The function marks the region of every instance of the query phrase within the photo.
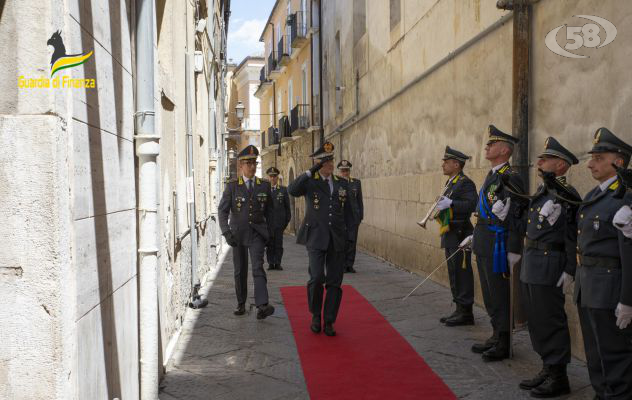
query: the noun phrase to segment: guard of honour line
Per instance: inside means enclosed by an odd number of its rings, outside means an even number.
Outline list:
[[[473,325],[474,282],[471,253],[475,255],[484,305],[493,328],[488,339],[471,347],[486,363],[511,358],[513,322],[513,279],[519,279],[520,298],[526,313],[532,346],[542,360],[542,367],[536,376],[523,380],[519,386],[537,398],[552,398],[571,393],[566,369],[571,357],[570,336],[564,305],[564,289],[574,285],[573,299],[578,311],[589,375],[596,399],[632,399],[632,212],[632,171],[627,170],[632,154],[632,147],[604,127],[594,133],[588,168],[597,185],[582,198],[565,178],[569,170],[579,160],[555,138],[548,137],[536,163],[541,181],[534,195],[529,195],[520,176],[509,163],[518,139],[490,125],[484,154],[491,168],[478,192],[474,183],[463,171],[469,156],[449,146],[444,151],[442,170],[448,179],[441,193],[419,225],[425,228],[429,219],[436,220],[440,224],[441,245],[445,252],[454,312],[439,319],[446,327]],[[297,235],[297,243],[306,245],[308,258],[307,300],[312,319],[311,332],[336,336],[334,326],[343,296],[341,285],[345,271],[353,273],[358,229],[363,217],[361,181],[350,176],[352,165],[347,159],[336,164],[340,175],[334,174],[334,144],[326,142],[310,156],[315,161],[310,169],[299,176],[286,188],[278,183],[279,170],[272,166],[267,171],[270,181],[255,177],[258,149],[249,145],[238,154],[241,175],[227,184],[219,206],[219,220],[222,233],[233,250],[237,302],[236,315],[245,314],[248,258],[250,254],[258,320],[273,315],[274,307],[268,304],[267,280],[262,261],[267,247],[268,270],[282,270],[283,232],[291,218],[289,195],[305,198],[305,216]],[[513,272],[521,264],[519,276]]]

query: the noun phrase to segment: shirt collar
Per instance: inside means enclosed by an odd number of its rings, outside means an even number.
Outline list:
[[[605,181],[599,185],[600,188],[602,192],[606,190],[617,178],[617,176],[616,175]]]
[[[501,168],[508,164],[506,161],[505,163],[503,163],[492,168],[492,172],[494,173],[498,172]]]

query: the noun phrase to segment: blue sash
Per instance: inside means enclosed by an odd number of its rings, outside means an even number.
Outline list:
[[[493,256],[493,272],[497,274],[504,274],[508,273],[507,252],[506,247],[507,231],[503,226],[491,225],[487,225],[488,229],[495,233],[495,238]],[[485,195],[484,197],[485,189],[482,187],[479,196],[479,213],[483,218],[492,220],[497,219],[490,209]]]

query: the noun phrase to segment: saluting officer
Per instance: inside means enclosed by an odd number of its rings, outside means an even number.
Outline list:
[[[221,231],[227,242],[233,249],[233,256],[235,287],[238,304],[234,314],[242,316],[245,312],[245,305],[247,294],[248,252],[251,260],[255,294],[255,302],[258,310],[256,319],[263,319],[273,314],[275,308],[268,304],[267,278],[263,266],[263,258],[265,245],[269,238],[269,229],[268,225],[271,217],[272,199],[269,182],[255,177],[255,173],[257,165],[258,150],[254,145],[249,145],[240,152],[238,156],[242,175],[237,179],[230,180],[223,193],[218,209],[219,222]]]
[[[349,236],[350,240],[349,245],[346,251],[345,264],[345,272],[356,273],[356,271],[353,266],[355,259],[359,226],[363,218],[364,209],[363,204],[361,180],[350,176],[352,165],[348,160],[343,160],[338,163],[337,167],[340,173],[340,176],[348,181],[350,199],[352,208],[352,221],[351,228],[349,232]]]
[[[334,145],[326,141],[312,156],[316,162],[310,169],[296,178],[288,187],[288,192],[293,196],[305,196],[306,204],[305,217],[297,236],[297,243],[306,245],[309,259],[309,272],[310,278],[307,284],[308,303],[312,318],[311,330],[315,333],[321,332],[321,309],[325,326],[324,331],[327,336],[335,336],[334,324],[341,304],[343,272],[346,245],[349,240],[349,233],[352,209],[350,203],[348,182],[333,175]],[[326,287],[326,297],[323,310],[323,283]]]
[[[485,308],[490,317],[493,330],[492,336],[484,342],[472,345],[472,352],[481,353],[483,361],[497,361],[510,357],[510,332],[512,328],[510,320],[510,273],[512,266],[516,265],[521,257],[523,223],[521,221],[521,207],[518,201],[512,201],[509,190],[518,193],[524,193],[524,184],[519,174],[512,168],[508,162],[512,155],[514,147],[518,140],[490,125],[488,142],[485,148],[486,158],[492,166],[480,190],[477,208],[478,217],[474,230],[472,247],[477,260],[477,265]]]
[[[470,220],[471,214],[475,211],[478,198],[475,183],[463,173],[464,166],[469,157],[463,153],[447,146],[444,154],[442,167],[444,175],[449,177],[444,190],[444,194],[439,201],[436,209],[448,217],[441,220],[441,247],[445,249],[445,255],[448,260],[448,271],[453,301],[456,305],[456,309],[451,315],[443,317],[439,321],[449,326],[474,325],[474,319],[472,309],[474,298],[474,285],[470,251],[462,251],[458,245],[473,232],[473,226]],[[454,255],[457,251],[460,254]]]
[[[270,231],[271,237],[266,248],[267,252],[268,270],[283,270],[281,263],[283,252],[283,234],[291,218],[289,195],[285,186],[281,186],[278,182],[278,176],[280,172],[276,167],[271,167],[266,171],[271,185],[272,205],[272,217],[270,223]]]
[[[578,262],[574,298],[578,308],[590,380],[598,399],[632,399],[632,326],[629,326],[632,303],[632,241],[613,226],[615,214],[624,206],[632,204],[632,196],[623,190],[613,165],[627,168],[632,154],[632,147],[618,138],[606,128],[599,128],[595,134],[588,167],[593,178],[600,183],[586,195],[583,205],[578,209]]]
[[[539,398],[555,397],[570,393],[570,387],[566,370],[571,356],[570,336],[564,307],[565,297],[563,289],[572,283],[576,268],[577,223],[575,216],[577,207],[562,199],[568,199],[577,201],[580,197],[576,190],[566,182],[566,173],[572,165],[578,164],[578,159],[555,139],[550,137],[546,140],[544,151],[540,154],[537,166],[544,173],[554,174],[557,182],[564,190],[556,190],[541,184],[530,202],[527,217],[524,257],[520,275],[522,298],[528,321],[528,327],[533,348],[541,357],[543,364],[541,371],[533,378],[520,382],[520,388],[531,391],[531,396]],[[573,194],[567,197],[564,191]]]

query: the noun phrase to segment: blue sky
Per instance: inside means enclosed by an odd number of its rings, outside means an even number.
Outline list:
[[[228,40],[227,44],[228,60],[232,59],[235,64],[239,64],[246,56],[259,53],[262,54],[264,50],[264,44],[258,41],[275,1],[276,0],[231,0],[231,14],[229,24]]]

